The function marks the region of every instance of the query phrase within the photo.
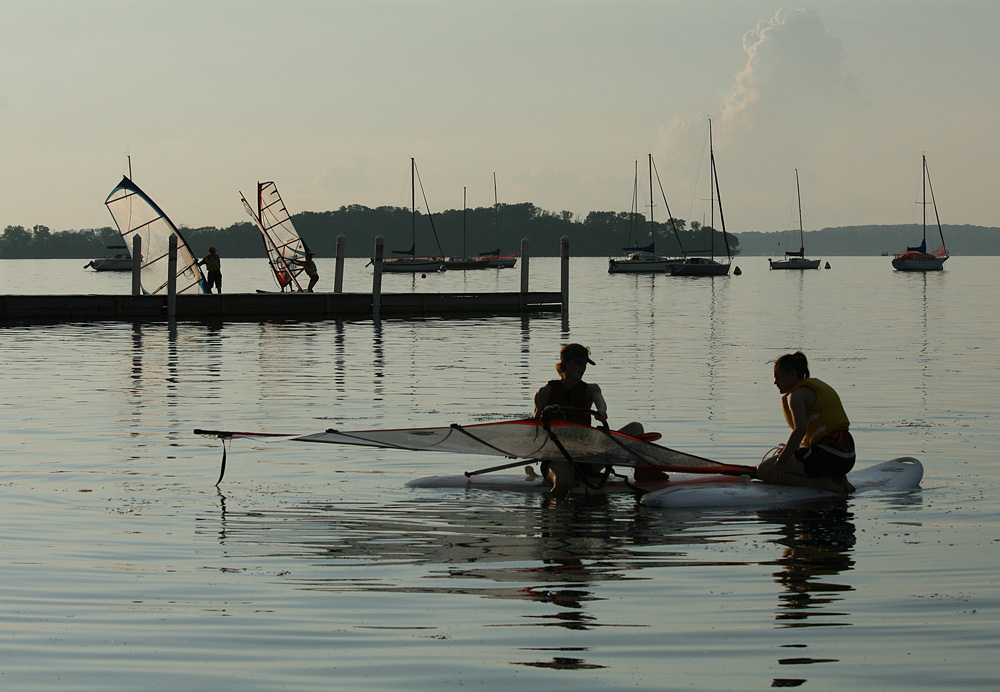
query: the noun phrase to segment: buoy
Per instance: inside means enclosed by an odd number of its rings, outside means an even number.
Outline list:
[[[734,275],[741,275],[742,273],[739,267],[737,265],[734,270]]]
[[[830,263],[828,262],[826,262],[825,265],[825,269],[830,269],[831,267]]]

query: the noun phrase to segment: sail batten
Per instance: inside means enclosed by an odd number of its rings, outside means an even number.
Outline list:
[[[196,258],[183,236],[166,214],[127,176],[123,176],[122,180],[111,192],[105,202],[126,245],[131,246],[131,240],[137,236],[141,238],[142,254],[140,261],[140,284],[144,293],[153,294],[165,292],[169,283],[169,258],[170,236],[177,236],[177,293],[192,291],[208,292],[207,283]]]

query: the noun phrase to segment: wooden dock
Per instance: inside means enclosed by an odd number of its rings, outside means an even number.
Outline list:
[[[558,292],[512,292],[508,293],[381,293],[379,310],[373,312],[373,295],[360,293],[274,293],[176,294],[175,318],[182,321],[222,321],[362,319],[371,318],[413,318],[439,316],[464,317],[562,312],[562,295]],[[168,318],[168,295],[0,295],[0,322],[146,321],[161,320]]]

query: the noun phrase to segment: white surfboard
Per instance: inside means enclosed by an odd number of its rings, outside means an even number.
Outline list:
[[[552,484],[533,472],[520,474],[504,473],[490,473],[468,476],[463,474],[434,476],[416,479],[406,483],[406,487],[415,488],[441,488],[490,490],[520,492],[547,492]],[[615,494],[645,492],[668,487],[674,487],[690,484],[710,484],[732,482],[733,477],[714,474],[686,474],[670,473],[668,481],[638,482],[632,480],[627,484],[620,479],[613,477],[602,487],[595,489],[580,485],[571,489],[571,494]]]
[[[778,485],[742,478],[708,485],[690,484],[671,486],[650,492],[641,498],[642,505],[671,508],[726,507],[762,507],[843,497],[836,493],[817,489]],[[922,464],[916,459],[911,457],[902,457],[850,472],[848,478],[856,488],[855,495],[874,491],[891,492],[903,492],[918,488],[923,474]]]

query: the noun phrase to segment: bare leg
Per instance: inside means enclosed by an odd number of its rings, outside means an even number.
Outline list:
[[[568,461],[562,460],[558,460],[549,462],[546,474],[547,479],[552,482],[551,493],[556,497],[564,497],[568,495],[575,479],[575,471],[572,465]]]

